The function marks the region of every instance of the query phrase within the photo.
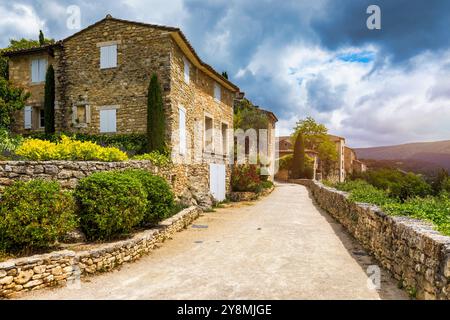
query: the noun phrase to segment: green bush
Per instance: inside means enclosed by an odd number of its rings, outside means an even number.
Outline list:
[[[48,247],[53,245],[55,241],[66,233],[76,227],[77,223],[77,219],[74,213],[75,206],[71,193],[61,191],[60,186],[57,182],[52,182],[40,180],[32,180],[29,182],[17,182],[10,186],[5,188],[2,195],[0,205],[0,244],[6,250],[16,250],[42,248]]]
[[[243,165],[235,165],[232,170],[231,179],[232,190],[239,192],[258,192],[260,188],[261,179],[258,171],[258,167],[256,165],[247,164]]]
[[[130,233],[135,226],[139,225],[142,221],[146,212],[148,203],[146,193],[141,182],[131,175],[116,171],[95,173],[88,177],[81,179],[75,191],[75,195],[79,209],[81,228],[89,239],[110,239],[122,235]]]
[[[339,190],[347,192],[350,192],[350,200],[356,202],[369,203],[381,206],[387,203],[395,202],[395,200],[390,198],[389,197],[387,192],[376,188],[370,184],[364,181],[360,180],[351,181],[342,183],[338,183],[335,187]]]
[[[414,218],[426,220],[434,223],[437,227],[438,231],[442,232],[443,234],[450,235],[450,198],[445,195],[437,197],[432,197],[420,198],[418,197],[409,199],[403,203],[391,203],[383,205],[383,210],[387,213],[392,215],[407,216]]]
[[[365,172],[359,177],[375,187],[387,191],[391,197],[400,199],[402,202],[409,198],[419,196],[424,197],[433,193],[431,186],[420,176],[410,173],[406,173],[393,169],[379,169]]]
[[[140,181],[147,195],[147,207],[146,212],[142,221],[143,225],[154,224],[168,217],[174,213],[174,195],[169,184],[164,180],[166,179],[153,175],[147,171],[141,170],[127,170],[123,173]]]
[[[158,151],[152,151],[152,152],[141,155],[140,155],[133,157],[133,160],[148,160],[152,162],[152,164],[157,165],[155,166],[161,167],[168,166],[171,162],[170,158],[165,154],[163,154]]]

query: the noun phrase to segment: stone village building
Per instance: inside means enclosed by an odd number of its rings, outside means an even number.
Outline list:
[[[360,173],[366,171],[367,169],[366,165],[356,158],[356,153],[350,147],[346,146],[345,138],[334,135],[328,134],[329,139],[335,144],[338,158],[335,162],[329,177],[323,177],[317,172],[320,168],[320,158],[315,150],[305,150],[306,154],[313,159],[313,167],[314,171],[313,175],[314,179],[320,179],[325,178],[331,180],[342,182],[345,181],[346,177],[354,173]],[[293,144],[290,136],[282,136],[277,138],[278,140],[278,156],[281,157],[294,153]],[[282,180],[287,180],[288,176],[288,172],[280,172],[275,178]]]
[[[9,77],[14,86],[20,87],[31,93],[27,106],[15,115],[14,131],[22,134],[43,131],[45,114],[43,110],[45,75],[48,65],[52,64],[55,70],[55,123],[56,131],[93,134],[125,134],[146,132],[147,106],[147,90],[152,73],[156,73],[161,84],[166,116],[166,141],[171,150],[173,162],[211,162],[210,173],[211,187],[222,201],[229,188],[229,161],[233,139],[233,101],[240,92],[239,88],[201,60],[180,29],[118,19],[107,14],[105,18],[56,43],[28,49],[5,52],[9,59]]]

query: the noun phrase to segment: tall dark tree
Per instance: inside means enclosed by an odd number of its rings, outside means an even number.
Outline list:
[[[226,71],[224,71],[223,70],[222,75],[225,79],[228,79],[228,75]]]
[[[47,134],[51,134],[55,132],[55,83],[54,70],[52,65],[49,65],[46,73],[45,90],[44,102],[45,132]]]
[[[162,153],[166,153],[165,134],[165,118],[164,107],[162,97],[161,87],[156,74],[153,74],[148,88],[147,118],[147,127],[148,149],[149,152],[154,151],[158,151]]]
[[[297,136],[294,149],[294,153],[292,163],[291,174],[291,178],[295,179],[302,178],[304,177],[305,167],[305,143],[304,141],[303,134],[299,133]]]
[[[46,43],[44,35],[42,31],[43,30],[39,30],[39,42],[40,46],[44,45]]]

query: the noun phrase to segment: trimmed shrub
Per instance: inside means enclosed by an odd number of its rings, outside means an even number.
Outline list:
[[[102,134],[98,135],[86,134],[77,133],[77,134],[66,132],[68,133],[57,133],[53,134],[35,133],[28,135],[26,137],[42,140],[47,140],[55,143],[60,141],[62,136],[67,136],[74,140],[85,142],[88,141],[95,143],[103,147],[114,147],[126,152],[130,155],[142,154],[146,152],[147,148],[147,138],[146,134],[122,134],[106,135]]]
[[[65,136],[61,136],[61,139],[57,144],[46,140],[30,139],[25,140],[16,151],[16,154],[30,160],[34,160],[38,161],[45,160],[72,160],[91,161],[95,160],[100,161],[124,161],[128,159],[127,155],[123,152],[116,148],[110,147],[102,147],[92,142],[85,142],[77,141]]]
[[[44,102],[44,110],[45,134],[53,134],[55,131],[55,78],[54,69],[52,65],[50,64],[47,70],[46,74]]]
[[[147,207],[146,212],[142,221],[142,225],[154,224],[170,216],[174,211],[174,195],[169,184],[168,184],[164,178],[153,175],[147,171],[143,170],[126,170],[124,173],[140,181],[147,195]]]
[[[153,74],[150,81],[148,89],[147,106],[147,134],[148,150],[149,152],[156,151],[163,152],[166,148],[165,136],[166,134],[166,118],[164,110],[164,105],[162,96],[161,87],[157,75]]]
[[[140,181],[130,175],[117,171],[95,173],[88,177],[81,179],[75,191],[75,195],[79,209],[81,228],[88,238],[93,240],[100,239],[110,239],[122,235],[129,234],[135,226],[139,225],[142,221],[146,212],[148,203],[147,199],[147,195]]]
[[[3,245],[5,250],[18,250],[50,247],[54,244],[56,240],[75,228],[77,225],[77,219],[74,213],[75,205],[72,195],[70,193],[61,191],[60,186],[56,181],[32,180],[28,182],[17,182],[10,186],[5,188],[2,195],[0,203],[0,245]]]
[[[305,144],[303,136],[300,132],[296,139],[295,145],[294,148],[294,153],[292,162],[291,173],[291,178],[295,179],[302,178],[304,177],[305,165]]]

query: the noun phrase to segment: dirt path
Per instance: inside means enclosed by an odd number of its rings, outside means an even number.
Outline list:
[[[374,262],[344,231],[342,227],[315,206],[304,186],[281,184],[270,196],[250,205],[234,205],[205,214],[186,230],[178,234],[159,249],[135,263],[123,266],[120,270],[89,278],[81,283],[81,289],[63,288],[33,292],[22,297],[29,299],[404,299],[408,296],[396,287],[396,282],[382,272],[381,291],[368,289],[366,269]]]

